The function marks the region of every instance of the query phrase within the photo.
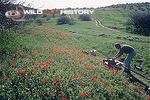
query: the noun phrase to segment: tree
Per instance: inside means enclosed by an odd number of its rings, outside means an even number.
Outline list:
[[[130,18],[127,23],[127,27],[126,27],[128,31],[129,31],[135,34],[139,34],[147,36],[150,36],[150,13],[136,13],[132,15],[131,14]]]
[[[65,24],[73,25],[74,24],[74,20],[71,18],[65,16],[61,16],[57,21],[57,23],[58,25]]]
[[[79,19],[82,21],[91,21],[91,16],[89,15],[79,15]]]

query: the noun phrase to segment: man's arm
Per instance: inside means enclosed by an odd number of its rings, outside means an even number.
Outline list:
[[[122,54],[123,56],[123,52],[121,50],[112,58],[114,59],[119,58]]]

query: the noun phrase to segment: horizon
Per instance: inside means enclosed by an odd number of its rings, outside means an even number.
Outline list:
[[[42,0],[36,1],[38,0],[26,0],[26,2],[22,5],[27,6],[40,9],[53,9],[57,8],[55,9],[71,8],[85,8],[83,7],[90,8],[106,7],[108,6],[120,4],[135,3],[143,3],[147,2],[150,3],[150,0],[125,0],[127,1],[123,0],[91,0],[93,1],[89,0],[68,0],[70,1],[66,0]],[[25,0],[19,1],[21,0],[17,0],[16,3],[22,2]]]

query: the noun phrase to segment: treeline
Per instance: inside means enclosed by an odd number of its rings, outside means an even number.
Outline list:
[[[136,10],[143,11],[150,11],[150,3],[148,2],[144,2],[146,3],[132,3],[120,4],[108,6],[105,8],[121,8],[126,9],[134,10],[138,11]]]

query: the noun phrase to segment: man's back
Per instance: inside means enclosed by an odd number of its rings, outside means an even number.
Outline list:
[[[120,52],[123,53],[129,54],[130,53],[136,50],[131,46],[127,45],[122,45],[120,49]]]

